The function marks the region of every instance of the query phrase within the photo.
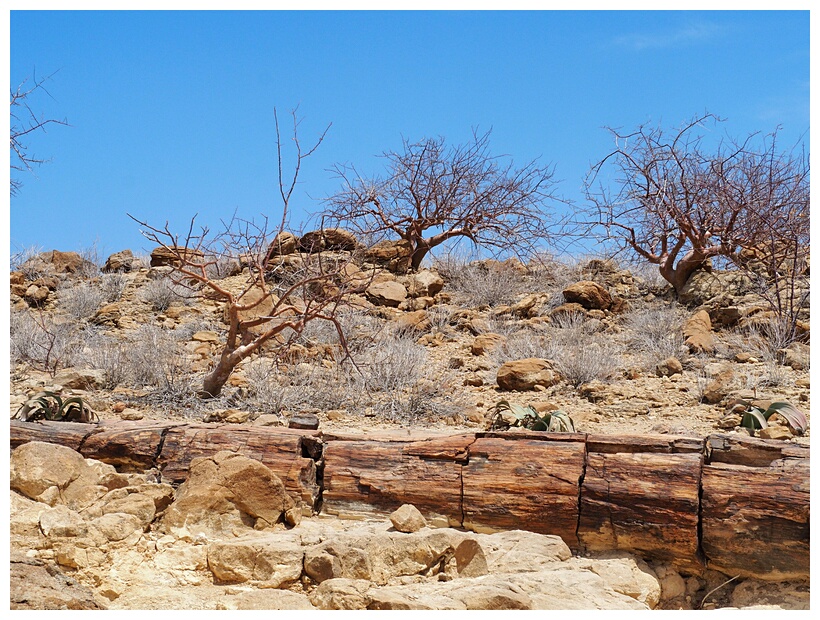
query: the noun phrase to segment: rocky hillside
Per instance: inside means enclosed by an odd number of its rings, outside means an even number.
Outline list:
[[[388,242],[362,249],[351,236],[349,243],[320,248],[325,256],[348,261],[357,278],[368,277],[364,294],[350,296],[336,314],[351,357],[346,359],[334,324],[313,320],[285,351],[274,346],[240,363],[220,397],[203,401],[194,395],[224,346],[227,328],[224,304],[205,292],[173,283],[171,260],[160,247],[150,257],[136,258],[129,251],[117,252],[100,265],[72,252],[49,251],[19,262],[11,276],[11,413],[40,390],[81,397],[102,418],[183,418],[286,426],[296,416],[318,419],[323,428],[419,427],[488,427],[500,400],[531,406],[541,414],[559,409],[569,414],[578,431],[598,433],[668,433],[701,436],[738,429],[744,407],[738,401],[788,401],[809,415],[809,302],[798,314],[796,340],[789,332],[786,319],[772,303],[771,293],[752,272],[697,271],[677,300],[652,267],[631,271],[601,258],[565,263],[550,258],[531,262],[439,260],[416,273],[408,273],[396,247]],[[241,290],[249,276],[240,259],[215,263],[209,276],[226,290]],[[293,235],[278,248],[282,270],[296,270],[317,250]],[[808,443],[809,432],[799,436],[776,414],[759,436]]]

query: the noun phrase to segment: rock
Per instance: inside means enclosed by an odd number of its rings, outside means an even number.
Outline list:
[[[132,408],[124,408],[119,414],[120,419],[130,421],[135,421],[144,419],[144,414],[141,412]]]
[[[397,282],[393,281],[387,281],[383,282],[377,282],[372,284],[366,289],[365,294],[368,300],[375,305],[394,307],[398,307],[407,297],[407,291],[404,286]]]
[[[604,310],[609,309],[612,303],[612,297],[604,287],[593,281],[587,280],[578,282],[564,289],[563,295],[567,303],[578,303],[587,310],[596,309]]]
[[[560,377],[547,360],[536,358],[528,358],[520,360],[508,361],[499,368],[496,379],[499,388],[503,390],[512,390],[525,391],[535,389],[536,386],[550,387],[560,382]]]
[[[682,363],[675,357],[670,357],[656,365],[656,374],[659,376],[671,376],[677,374],[681,374],[683,371]]]
[[[59,505],[43,512],[40,517],[40,529],[46,537],[78,537],[85,536],[88,532],[88,524],[82,516],[76,512],[63,505]]]
[[[696,353],[712,353],[714,350],[714,336],[712,329],[710,316],[706,310],[700,310],[691,316],[684,325],[683,332],[686,344],[691,352]]]
[[[703,393],[703,400],[708,403],[713,404],[719,403],[728,395],[732,388],[732,383],[735,377],[734,372],[731,368],[724,368],[712,376]]]
[[[369,581],[361,579],[351,579],[337,578],[324,581],[310,594],[309,599],[314,607],[325,610],[360,610],[367,609],[372,600],[368,593],[372,586]]]
[[[119,272],[131,272],[134,268],[135,263],[137,262],[130,249],[127,249],[120,252],[114,253],[109,256],[101,270],[106,273]]]
[[[122,513],[105,514],[91,521],[92,526],[98,530],[110,541],[121,541],[137,531],[142,532],[144,526],[138,517],[132,514]]]
[[[91,610],[106,609],[105,605],[96,598],[91,590],[62,573],[53,563],[47,563],[40,560],[27,558],[18,553],[12,553],[9,574],[10,609],[15,610]]]
[[[11,488],[34,500],[46,501],[40,497],[53,486],[61,490],[67,488],[72,481],[76,480],[87,467],[85,460],[79,453],[67,447],[55,444],[33,441],[21,445],[11,453],[10,470]],[[57,501],[54,497],[51,502],[45,501],[52,505]]]
[[[424,332],[430,329],[431,324],[426,311],[422,309],[410,312],[406,312],[398,316],[394,319],[397,329],[412,332]]]
[[[101,500],[103,515],[118,513],[130,515],[136,517],[144,528],[151,524],[156,514],[157,508],[154,498],[142,494],[132,487],[125,489],[116,489],[111,491],[105,496]]]
[[[207,413],[203,418],[203,422],[221,422],[233,424],[244,424],[249,420],[251,412],[234,409],[227,409],[225,410],[217,410]]]
[[[739,271],[727,272],[713,270],[709,271],[700,268],[692,274],[678,295],[680,302],[689,305],[704,305],[720,295],[726,295],[730,298],[736,296],[741,296],[754,289],[753,283],[748,276]],[[727,307],[735,304],[725,303]]]
[[[31,284],[25,291],[23,295],[24,298],[29,305],[36,306],[40,306],[44,304],[48,298],[50,292],[47,286],[39,286],[35,284]]]
[[[235,610],[258,610],[262,611],[277,610],[316,610],[306,595],[291,591],[268,588],[243,592],[235,597]]]
[[[750,608],[764,605],[786,610],[810,610],[810,588],[808,582],[792,581],[777,583],[768,582],[752,579],[746,579],[734,587],[730,599],[731,606],[742,608]]]
[[[418,531],[427,525],[425,518],[417,508],[411,504],[404,504],[390,515],[390,520],[394,528],[400,532],[410,533]]]
[[[163,531],[170,532],[176,529],[185,529],[194,535],[198,533],[213,536],[233,535],[234,530],[241,531],[250,526],[259,529],[273,526],[295,502],[286,494],[282,481],[264,465],[258,461],[223,450],[210,457],[195,458],[191,461],[189,477],[177,490],[175,501],[166,511],[162,521]]]
[[[759,437],[764,439],[781,440],[787,440],[792,438],[792,433],[788,427],[780,426],[770,426],[764,429],[760,429],[758,432]]]
[[[485,333],[476,337],[471,345],[471,353],[476,356],[483,355],[496,349],[506,343],[507,338],[501,335],[494,333]]]
[[[190,248],[171,246],[167,247],[161,246],[156,248],[151,252],[150,259],[150,267],[176,267],[181,266],[183,261],[200,261],[204,256],[203,252],[194,248]]]
[[[304,234],[299,241],[299,249],[304,252],[309,253],[315,253],[328,250],[337,251],[353,251],[358,247],[358,243],[355,237],[351,232],[337,228],[328,228],[319,230],[311,231]]]
[[[255,582],[259,587],[270,588],[281,588],[298,581],[302,574],[305,553],[298,536],[284,533],[277,533],[264,536],[248,536],[231,540],[210,542],[207,549],[208,567],[217,580],[228,583]]]
[[[121,304],[117,302],[113,302],[104,305],[95,313],[91,320],[91,322],[97,325],[104,325],[117,327],[122,316]]]
[[[412,245],[409,241],[403,240],[384,240],[367,249],[364,253],[364,260],[382,266],[390,271],[394,273],[406,273],[411,263]]]
[[[302,413],[291,416],[288,422],[288,428],[300,429],[315,430],[319,428],[320,421],[316,415],[308,413]]]
[[[626,595],[646,605],[653,610],[661,600],[661,585],[655,572],[642,560],[622,552],[608,552],[594,555],[594,559],[577,557],[572,559],[573,565],[591,571],[603,579],[607,587],[620,594]]]
[[[557,307],[550,311],[549,316],[552,318],[559,318],[563,315],[576,315],[587,316],[587,311],[580,303],[566,303]]]
[[[56,250],[41,253],[25,262],[20,269],[28,273],[33,272],[41,274],[50,274],[54,273],[63,274],[73,274],[85,270],[93,272],[97,269],[91,262],[83,259],[81,255],[75,252],[63,252]]]
[[[73,368],[59,371],[51,382],[56,386],[60,386],[64,389],[91,390],[100,388],[104,382],[104,371],[95,369],[79,369]]]
[[[444,286],[444,280],[436,273],[429,270],[421,270],[417,273],[411,274],[408,279],[408,291],[411,297],[433,297],[441,291]]]
[[[199,331],[195,333],[191,336],[191,340],[196,342],[211,343],[215,344],[220,342],[220,338],[218,334],[213,331],[208,330],[204,331]]]
[[[792,342],[787,348],[781,349],[777,352],[778,361],[782,364],[790,367],[796,370],[803,370],[809,367],[810,353],[810,347],[800,342]]]
[[[667,565],[660,565],[655,568],[655,572],[658,578],[661,592],[660,595],[661,600],[667,601],[683,597],[686,592],[686,583],[682,576],[672,567]]]
[[[283,231],[278,233],[271,243],[268,249],[268,256],[278,256],[289,255],[295,253],[299,247],[299,238],[295,235],[287,231]]]

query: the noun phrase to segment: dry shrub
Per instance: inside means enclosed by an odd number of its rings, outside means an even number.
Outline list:
[[[683,328],[686,318],[686,312],[676,306],[637,310],[630,313],[625,319],[625,325],[628,331],[629,344],[643,359],[645,367],[654,368],[657,364],[670,357],[677,357],[681,355],[681,348],[684,344]]]

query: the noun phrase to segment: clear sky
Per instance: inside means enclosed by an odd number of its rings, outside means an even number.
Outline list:
[[[306,163],[293,204],[292,227],[322,207],[321,200],[339,187],[328,168],[349,161],[365,172],[381,171],[380,152],[400,147],[402,137],[443,136],[454,143],[468,140],[472,128],[492,129],[492,150],[523,164],[536,157],[555,164],[561,195],[582,201],[581,184],[591,162],[605,155],[612,142],[604,126],[631,128],[646,121],[674,126],[706,110],[727,118],[724,129],[735,136],[782,127],[783,144],[809,139],[809,11],[639,11],[255,12],[102,12],[12,11],[10,17],[10,85],[57,71],[48,84],[50,94],[31,101],[38,113],[70,123],[30,138],[31,152],[52,161],[21,177],[23,188],[10,202],[10,252],[34,245],[47,249],[76,250],[96,244],[103,256],[127,248],[139,253],[152,249],[127,213],[181,230],[194,214],[213,228],[236,210],[242,217],[280,216],[276,187],[273,108],[284,118],[296,104],[303,121],[299,134],[306,144],[333,123],[322,146]]]

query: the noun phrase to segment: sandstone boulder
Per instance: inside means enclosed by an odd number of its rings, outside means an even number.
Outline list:
[[[691,316],[684,325],[683,332],[686,344],[691,352],[696,353],[710,353],[714,351],[714,335],[712,329],[711,320],[709,314],[706,310],[700,310]]]
[[[364,251],[364,260],[382,266],[390,271],[394,273],[405,273],[409,268],[411,260],[412,248],[412,244],[408,241],[402,239],[398,240],[384,240],[379,242]]]
[[[186,530],[193,534],[201,533],[213,536],[233,536],[235,531],[240,532],[249,527],[260,529],[271,527],[283,517],[284,513],[294,506],[293,500],[287,495],[281,480],[260,462],[231,452],[223,451],[211,456],[192,459],[189,477],[177,490],[175,501],[167,510],[162,520],[164,531]]]
[[[444,286],[444,280],[435,272],[428,270],[422,270],[417,273],[410,275],[408,279],[408,290],[411,297],[433,297],[441,291]]]
[[[477,336],[471,345],[471,353],[476,356],[483,355],[492,351],[503,345],[508,340],[504,336],[491,332]]]
[[[57,495],[79,477],[87,467],[85,460],[79,453],[65,446],[34,441],[23,444],[11,452],[10,468],[11,488],[32,499],[54,505],[57,501]],[[55,487],[57,491],[51,492]],[[48,497],[44,496],[48,492]]]
[[[281,588],[298,581],[302,574],[305,553],[298,536],[287,533],[274,533],[267,535],[246,536],[236,539],[211,542],[207,548],[208,566],[215,578],[222,582],[231,583],[252,582],[263,588]]]
[[[410,533],[418,531],[427,525],[426,520],[420,511],[416,507],[411,504],[404,504],[390,515],[390,520],[394,528],[400,532]]]
[[[159,267],[176,267],[181,265],[183,260],[197,261],[202,259],[205,254],[201,251],[193,248],[177,247],[176,246],[168,248],[161,246],[156,248],[151,252],[150,259],[150,265],[152,268]]]
[[[133,270],[135,265],[137,262],[130,248],[122,251],[111,254],[107,259],[101,270],[106,273],[119,272],[129,272]]]
[[[307,232],[299,239],[299,249],[304,252],[309,253],[316,253],[322,251],[353,251],[358,247],[358,243],[355,237],[351,232],[338,228],[330,228]]]
[[[293,254],[299,249],[299,238],[295,235],[287,231],[283,231],[278,233],[271,243],[268,249],[268,256],[281,256]]]
[[[385,281],[381,282],[376,282],[370,285],[365,292],[368,301],[376,305],[394,307],[398,307],[407,297],[407,291],[405,287],[396,281]]]
[[[105,605],[95,596],[91,590],[64,574],[52,563],[26,557],[18,553],[12,553],[9,576],[10,598],[10,610],[91,610],[106,609]]]
[[[612,303],[612,298],[609,292],[603,286],[593,281],[588,280],[578,282],[564,289],[563,295],[567,303],[577,303],[588,310],[597,309],[604,310],[609,309]]]
[[[499,388],[503,390],[510,390],[525,391],[535,389],[536,386],[550,387],[560,382],[560,376],[549,361],[538,358],[525,358],[527,359],[508,361],[499,368],[496,379]]]

